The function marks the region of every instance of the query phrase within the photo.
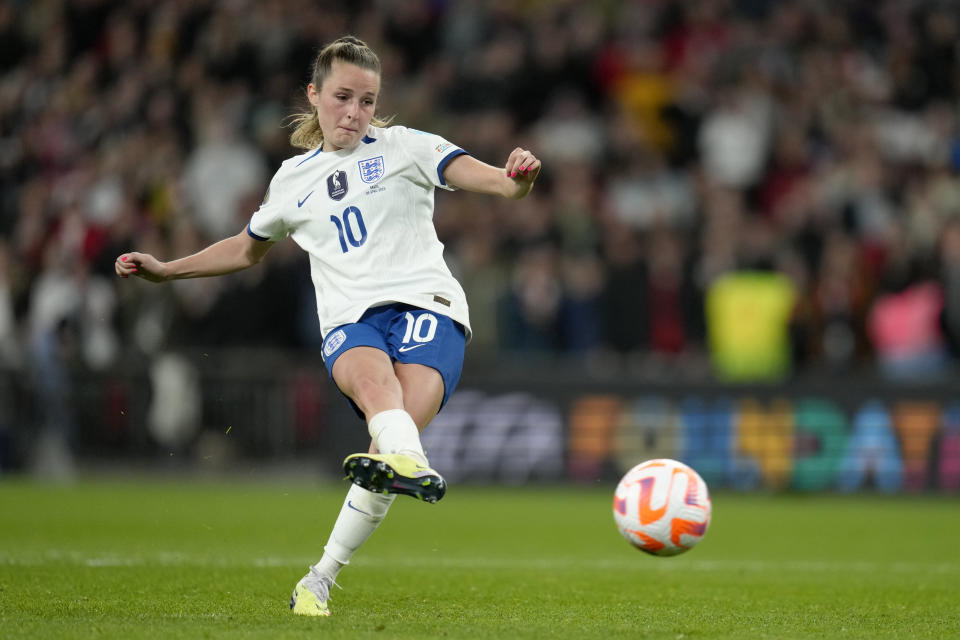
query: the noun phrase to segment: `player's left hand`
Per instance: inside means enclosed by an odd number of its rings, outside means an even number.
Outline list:
[[[541,162],[533,153],[528,150],[517,147],[511,152],[505,165],[505,169],[507,177],[522,183],[527,183],[528,187],[532,185],[540,171],[541,166]]]

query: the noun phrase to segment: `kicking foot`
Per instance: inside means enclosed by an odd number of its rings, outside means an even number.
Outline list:
[[[399,454],[354,454],[347,457],[344,462],[344,471],[348,479],[359,486],[375,493],[408,495],[430,503],[435,503],[443,497],[446,491],[446,483],[438,472],[418,462],[410,456]]]

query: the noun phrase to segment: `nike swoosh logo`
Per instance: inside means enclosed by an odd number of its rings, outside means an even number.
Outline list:
[[[306,200],[311,196],[314,191],[311,191],[310,193],[301,200],[298,200],[298,208],[302,207]]]
[[[370,514],[356,507],[352,504],[352,501],[348,500],[347,506],[352,509],[368,516],[372,514]]]
[[[425,346],[425,344],[415,344],[417,345],[407,346],[403,346],[398,349],[399,352],[406,352],[419,347]]]

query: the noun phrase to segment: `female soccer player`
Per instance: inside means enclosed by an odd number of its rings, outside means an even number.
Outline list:
[[[446,266],[433,223],[434,188],[454,188],[518,199],[530,192],[542,164],[529,150],[515,148],[502,169],[485,164],[439,136],[390,124],[375,117],[381,82],[379,58],[363,41],[348,35],[324,47],[315,60],[307,97],[312,108],[297,118],[290,144],[308,151],[285,161],[273,177],[263,202],[243,231],[184,258],[163,263],[148,253],[124,253],[115,260],[116,273],[125,278],[132,274],[153,282],[228,274],[257,264],[275,242],[288,235],[309,254],[323,340],[322,357],[335,383],[367,423],[372,440],[369,452],[346,457],[344,471],[353,480],[322,557],[295,586],[289,607],[298,615],[329,615],[329,590],[339,572],[384,518],[397,493],[436,503],[445,493],[444,479],[429,466],[419,435],[446,402],[459,379],[470,328],[465,294]]]

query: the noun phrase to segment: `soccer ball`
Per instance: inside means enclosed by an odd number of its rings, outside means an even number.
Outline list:
[[[660,556],[671,556],[685,552],[701,540],[710,524],[711,504],[706,483],[692,468],[680,462],[669,459],[654,459],[636,465],[623,476],[616,489],[613,502],[613,515],[617,528],[628,542],[647,553]]]

